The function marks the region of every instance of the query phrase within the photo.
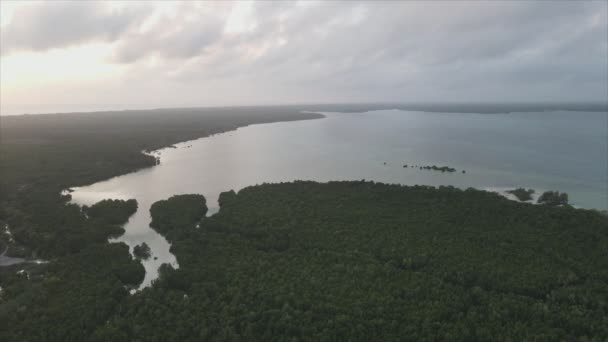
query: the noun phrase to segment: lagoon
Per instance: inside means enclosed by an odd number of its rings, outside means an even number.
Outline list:
[[[608,209],[608,113],[563,111],[525,112],[502,114],[446,113],[393,110],[380,110],[362,113],[324,113],[324,119],[252,125],[209,137],[182,143],[153,152],[160,160],[160,165],[75,189],[71,194],[73,203],[90,205],[104,198],[137,199],[139,208],[125,226],[126,234],[114,240],[126,242],[131,248],[145,241],[151,247],[152,257],[143,262],[147,275],[141,287],[148,286],[157,276],[157,269],[163,262],[178,266],[166,240],[149,227],[149,209],[152,203],[176,194],[193,193],[204,194],[211,213],[218,211],[217,198],[221,192],[266,182],[352,180],[363,179],[389,183],[439,185],[451,185],[463,188],[472,187],[491,190],[504,190],[519,187],[567,192],[573,205],[585,208]],[[448,166],[457,169],[453,173],[402,167],[404,164]]]

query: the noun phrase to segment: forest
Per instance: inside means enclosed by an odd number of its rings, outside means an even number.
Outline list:
[[[132,260],[127,245],[107,243],[108,238],[122,234],[124,230],[121,226],[138,207],[134,201],[105,201],[85,209],[69,203],[70,195],[61,191],[71,187],[85,185],[155,165],[157,161],[151,156],[141,153],[180,142],[229,131],[250,124],[322,118],[321,114],[301,113],[299,108],[283,107],[241,107],[237,108],[195,108],[36,115],[2,116],[0,122],[0,248],[8,247],[7,256],[44,259],[47,263],[31,263],[0,267],[0,341],[80,341],[86,339],[120,304],[130,289],[140,283],[144,275],[142,264]],[[4,227],[10,227],[11,236],[4,231]]]
[[[0,341],[183,341],[216,340],[539,340],[605,341],[608,335],[608,218],[593,210],[577,209],[561,204],[568,199],[561,193],[548,194],[541,205],[514,202],[488,192],[441,187],[388,185],[370,182],[352,182],[264,184],[221,194],[219,213],[207,218],[205,198],[196,194],[175,196],[152,205],[152,228],[167,238],[181,267],[162,266],[160,277],[152,286],[130,295],[144,277],[143,264],[132,258],[125,243],[108,243],[108,238],[123,233],[122,225],[137,209],[137,202],[108,200],[83,208],[68,203],[70,196],[60,191],[154,165],[155,159],[139,152],[256,123],[320,117],[284,108],[268,110],[243,108],[219,110],[177,110],[170,118],[160,111],[82,114],[34,115],[3,119],[0,128],[0,226],[9,225],[14,241],[0,234],[11,255],[43,259],[49,263],[0,266]]]
[[[132,111],[9,116],[1,117],[0,134],[0,227],[9,224],[15,241],[9,248],[9,255],[17,255],[50,258],[67,254],[84,240],[96,239],[96,233],[87,231],[90,227],[81,227],[79,208],[74,205],[65,205],[70,198],[69,194],[61,194],[62,190],[99,181],[155,165],[155,157],[141,153],[184,141],[229,131],[249,124],[321,118],[320,114],[300,113],[298,108],[276,107],[241,107],[237,108],[200,108],[144,110]],[[0,242],[7,242],[5,237],[0,234]]]
[[[119,296],[103,324],[76,331],[52,331],[54,337],[107,341],[282,340],[548,340],[577,340],[604,341],[608,336],[608,218],[597,211],[514,202],[488,192],[471,189],[461,190],[452,187],[402,186],[360,181],[351,182],[263,184],[220,195],[220,212],[207,218],[205,199],[199,195],[179,195],[156,203],[151,210],[153,227],[167,237],[181,267],[176,270],[165,264],[153,286],[131,296]],[[1,317],[10,321],[5,337],[33,340],[50,333],[48,321],[33,316]],[[89,297],[72,296],[73,306]]]
[[[128,290],[137,286],[144,279],[145,271],[141,263],[132,259],[127,245],[123,243],[108,243],[106,239],[123,231],[121,227],[135,211],[137,205],[134,200],[124,201],[101,201],[86,210],[92,214],[88,217],[74,205],[68,206],[72,212],[70,224],[74,225],[75,229],[82,230],[77,236],[66,242],[67,247],[54,257],[51,262],[44,264],[22,264],[0,268],[0,280],[2,288],[0,295],[0,341],[75,341],[82,340],[110,317],[118,306],[129,294]]]
[[[179,271],[167,268],[155,286],[129,299],[129,306],[104,329],[104,336],[151,339],[193,340],[197,339],[242,340],[300,339],[311,340],[497,340],[604,340],[608,335],[608,257],[605,249],[608,244],[608,219],[595,211],[512,202],[491,193],[469,189],[465,191],[449,187],[408,187],[367,182],[296,183],[263,185],[221,195],[219,213],[196,224],[206,211],[204,199],[194,196],[170,198],[152,211],[153,221],[162,218],[165,227],[162,231],[169,237],[180,265]],[[166,224],[171,216],[177,219],[175,225]],[[182,318],[166,324],[175,314]],[[182,217],[192,218],[188,225]]]

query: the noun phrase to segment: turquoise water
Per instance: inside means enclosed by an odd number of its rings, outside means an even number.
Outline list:
[[[569,193],[571,203],[578,207],[608,209],[607,167],[608,145],[608,113],[592,112],[551,112],[492,114],[436,113],[390,110],[362,113],[326,113],[325,119],[255,125],[211,137],[178,144],[155,152],[161,158],[161,165],[77,189],[72,193],[73,201],[80,204],[91,204],[104,198],[136,198],[140,208],[125,226],[127,232],[117,240],[126,242],[132,247],[144,241],[149,244],[156,258],[144,262],[147,272],[143,287],[156,277],[158,265],[165,262],[178,266],[166,241],[148,227],[150,204],[180,193],[199,193],[204,195],[212,212],[217,211],[217,197],[221,192],[261,183],[300,180],[328,181],[365,179],[391,183],[441,185],[497,190],[511,189],[522,186],[539,190],[557,190]],[[402,165],[446,165],[457,169],[456,174],[406,168]]]

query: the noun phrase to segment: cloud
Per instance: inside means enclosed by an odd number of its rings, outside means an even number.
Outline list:
[[[184,2],[177,5],[173,12],[168,13],[158,10],[142,25],[146,27],[126,33],[116,46],[112,61],[120,63],[130,63],[152,55],[164,58],[186,59],[200,55],[204,49],[221,39],[228,12],[226,7],[219,3],[202,7],[199,3]]]
[[[249,3],[223,2],[152,4],[127,2],[120,6],[109,6],[105,3],[47,3],[25,6],[16,10],[10,23],[2,28],[2,51],[34,50],[39,51],[104,41],[107,45],[106,63],[124,66],[127,71],[117,82],[121,99],[138,98],[137,85],[144,84],[160,98],[179,92],[167,105],[194,104],[235,104],[258,103],[368,101],[483,101],[608,100],[608,3],[588,1],[576,2],[551,1],[391,2],[262,2]]]
[[[46,50],[71,46],[96,41],[113,41],[120,38],[131,27],[137,24],[149,11],[143,6],[135,6],[123,8],[113,8],[103,3],[86,1],[80,2],[71,1],[67,2],[54,2],[27,3],[23,6],[16,8],[9,23],[1,30],[1,46],[3,54],[20,50]]]

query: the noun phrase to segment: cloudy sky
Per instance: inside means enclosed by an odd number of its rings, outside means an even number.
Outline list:
[[[1,1],[0,67],[2,108],[20,104],[41,105],[64,104],[119,104],[125,107],[201,106],[325,102],[398,101],[403,102],[444,101],[606,101],[608,96],[608,1],[568,1],[378,2],[203,2],[23,2]]]

